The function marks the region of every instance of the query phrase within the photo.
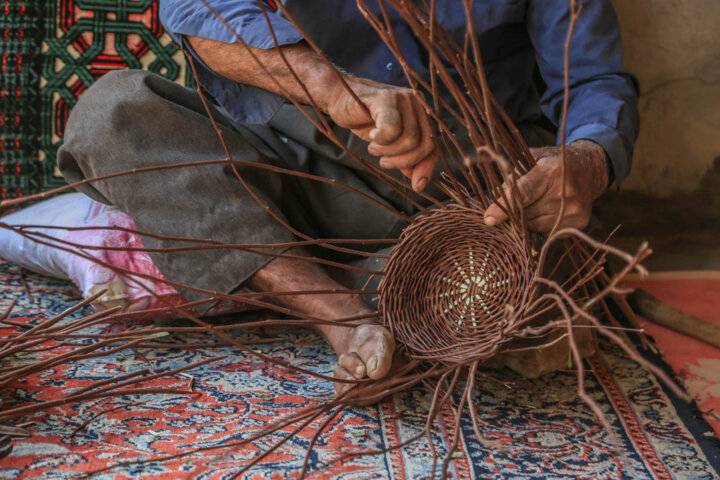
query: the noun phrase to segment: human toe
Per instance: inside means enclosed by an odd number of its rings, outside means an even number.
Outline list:
[[[355,380],[352,374],[343,367],[339,365],[335,368],[334,376],[336,380],[341,380],[334,383],[336,394],[340,395],[355,385],[354,383],[341,381],[344,380]]]
[[[360,380],[366,376],[367,369],[365,364],[358,354],[354,352],[348,352],[340,355],[338,361],[339,365],[352,375],[356,379]]]
[[[390,369],[392,364],[392,358],[395,344],[393,339],[389,332],[384,328],[376,325],[369,325],[358,328],[371,327],[363,331],[357,331],[360,342],[357,349],[357,353],[364,363],[366,368],[366,375],[373,379],[378,379],[384,377]]]

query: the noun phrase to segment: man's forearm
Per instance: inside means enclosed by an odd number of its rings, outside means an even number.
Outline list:
[[[261,88],[304,104],[310,104],[311,100],[339,126],[350,130],[360,138],[368,142],[368,153],[379,158],[380,166],[384,168],[398,168],[411,179],[413,188],[417,191],[423,190],[433,175],[438,156],[432,125],[424,108],[414,97],[412,90],[380,83],[343,74],[347,86],[340,79],[337,72],[306,46],[299,44],[266,50],[258,49],[237,43],[226,43],[195,37],[188,37],[195,52],[214,72],[236,82]],[[349,94],[347,87],[351,87],[353,94]]]
[[[320,109],[326,112],[333,96],[337,94],[338,76],[308,47],[301,44],[283,46],[277,49],[264,50],[236,43],[231,44],[189,36],[190,44],[200,58],[216,73],[236,82],[258,87],[304,104],[311,104],[309,94]],[[283,55],[292,68],[292,72],[283,59]],[[293,72],[297,75],[302,84],[294,77]]]

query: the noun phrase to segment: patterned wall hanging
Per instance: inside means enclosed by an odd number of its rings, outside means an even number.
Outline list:
[[[2,77],[0,85],[0,197],[8,198],[31,194],[65,183],[55,167],[55,157],[62,140],[65,124],[70,111],[81,94],[100,77],[111,70],[129,68],[142,68],[176,81],[187,82],[182,54],[161,27],[156,0],[1,0],[3,9],[0,19],[0,53],[2,57]]]
[[[0,25],[0,198],[8,198],[21,196],[25,193],[39,191],[41,187],[38,182],[41,177],[36,159],[38,155],[39,74],[41,65],[42,25],[42,0],[5,0],[1,2]]]

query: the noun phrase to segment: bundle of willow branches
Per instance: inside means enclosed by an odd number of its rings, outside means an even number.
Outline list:
[[[291,100],[323,134],[420,211],[413,219],[400,212],[393,211],[409,222],[398,241],[383,239],[314,239],[295,229],[277,215],[248,186],[237,167],[257,168],[332,184],[362,196],[357,190],[326,178],[233,158],[199,88],[199,93],[225,151],[227,158],[192,164],[165,165],[89,179],[85,183],[123,175],[140,175],[147,171],[221,163],[229,164],[243,187],[300,240],[280,245],[233,245],[207,240],[183,239],[187,249],[236,249],[274,257],[289,257],[382,276],[379,291],[218,293],[162,280],[176,287],[207,294],[208,301],[233,300],[271,309],[298,319],[245,323],[241,328],[275,324],[314,325],[322,323],[352,327],[359,317],[324,320],[274,304],[272,297],[318,293],[370,293],[379,295],[378,315],[394,336],[407,362],[380,380],[363,380],[331,401],[311,406],[248,439],[221,448],[239,448],[261,437],[293,427],[289,434],[248,463],[236,476],[241,475],[310,424],[325,419],[309,444],[300,477],[304,477],[313,447],[332,420],[353,404],[375,402],[390,394],[421,384],[431,387],[432,400],[424,430],[409,442],[426,435],[432,446],[431,430],[440,410],[452,404],[454,391],[461,391],[452,446],[442,462],[443,479],[459,439],[460,417],[469,411],[478,441],[483,442],[472,401],[476,377],[484,362],[501,353],[524,350],[514,341],[562,330],[572,352],[578,380],[578,393],[613,436],[601,410],[584,391],[584,368],[575,333],[576,328],[590,328],[619,345],[632,358],[646,366],[681,395],[685,396],[665,374],[642,358],[616,328],[598,320],[601,313],[612,323],[608,301],[614,301],[632,322],[633,316],[617,284],[632,270],[645,272],[639,263],[651,252],[644,245],[632,256],[600,242],[578,230],[558,228],[565,209],[563,201],[554,229],[544,238],[529,233],[517,195],[507,195],[506,187],[515,192],[517,179],[535,166],[535,161],[518,130],[489,91],[473,21],[471,0],[459,1],[468,18],[464,45],[458,45],[435,20],[435,1],[379,0],[379,16],[362,0],[356,0],[359,9],[402,66],[410,87],[435,126],[444,175],[431,181],[444,195],[440,198],[421,192],[419,202],[407,181],[389,174],[347,148],[307,91],[310,109]],[[0,359],[49,339],[67,339],[74,331],[115,312],[108,312],[57,328],[55,318],[3,342]],[[428,52],[430,83],[409,68],[395,37],[388,9],[397,11]],[[371,271],[320,258],[274,253],[274,249],[310,245],[387,260],[382,271]],[[210,332],[251,355],[318,378],[332,379],[256,352],[193,313],[187,306],[167,306],[167,311],[196,323],[198,329]],[[158,336],[158,329],[141,329],[58,355],[56,361],[81,361],[103,345],[127,348]],[[98,385],[62,400],[69,402],[129,392],[121,387],[152,378],[139,373],[106,385]],[[570,0],[570,23],[565,50],[565,96],[560,138],[565,159],[565,128],[568,106],[569,44],[581,6]],[[30,228],[0,224],[40,243],[50,242],[81,255],[76,246],[35,233]],[[498,227],[487,227],[482,219],[486,209],[494,203],[502,206],[510,221]],[[2,386],[44,366],[6,367],[0,380]],[[396,244],[390,255],[372,254],[350,248],[349,244]],[[255,59],[258,68],[271,74],[238,34],[205,0],[199,0],[226,26]],[[447,116],[462,125],[473,148],[470,155],[447,124]],[[327,65],[336,69],[279,1],[279,11],[292,22]],[[625,267],[611,278],[602,267],[608,254],[624,260]],[[53,406],[43,404],[0,413],[0,421],[8,421],[24,413]],[[104,264],[121,275],[141,281],[142,275]],[[162,460],[191,455],[208,449],[198,449],[150,460]],[[276,39],[264,3],[259,0],[272,35]],[[292,65],[283,57],[287,68],[299,82]],[[440,90],[449,93],[452,104],[441,98]],[[456,71],[463,84],[457,83],[448,70]],[[72,186],[29,198],[34,200]],[[9,208],[21,202],[16,200],[2,203]],[[362,101],[345,85],[358,103]],[[151,231],[138,234],[156,236]]]

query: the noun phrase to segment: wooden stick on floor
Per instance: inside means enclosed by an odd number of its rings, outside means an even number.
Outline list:
[[[641,288],[637,288],[628,297],[628,301],[635,311],[652,322],[668,328],[718,348],[720,348],[720,326],[698,318],[664,303]]]

